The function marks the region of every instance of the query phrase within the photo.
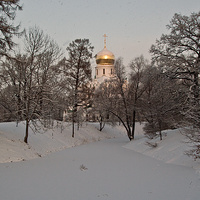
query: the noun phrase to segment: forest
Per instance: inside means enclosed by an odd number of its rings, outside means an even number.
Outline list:
[[[53,120],[62,121],[65,112],[65,121],[72,123],[72,137],[75,137],[75,124],[80,125],[87,121],[98,121],[100,126],[101,131],[106,123],[114,125],[119,122],[125,129],[130,140],[134,140],[135,122],[145,122],[145,135],[150,138],[156,137],[158,132],[161,141],[162,139],[162,130],[185,127],[185,135],[189,138],[193,145],[190,155],[200,159],[200,60],[200,12],[187,16],[175,13],[167,27],[169,34],[164,34],[150,47],[151,61],[147,60],[143,55],[132,59],[128,65],[124,66],[122,57],[117,58],[114,65],[115,71],[115,76],[111,79],[105,81],[96,89],[92,83],[92,74],[91,61],[94,56],[93,51],[94,48],[88,39],[77,39],[71,42],[67,48],[67,58],[55,40],[54,40],[42,30],[36,26],[21,30],[20,25],[13,25],[17,12],[23,12],[19,0],[5,1],[0,1],[0,46],[0,122],[19,122],[24,121],[26,125],[26,129],[24,132],[24,142],[28,144],[29,128],[37,132],[42,127],[50,129]],[[16,49],[17,45],[14,40],[17,35],[23,42],[21,52]]]

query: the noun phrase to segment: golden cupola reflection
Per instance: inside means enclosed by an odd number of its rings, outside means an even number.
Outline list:
[[[100,84],[102,82],[106,79],[107,79],[111,78],[115,76],[114,66],[115,58],[114,54],[106,48],[106,34],[103,35],[104,39],[104,46],[103,50],[102,50],[96,54],[95,59],[96,57],[96,64],[97,64],[95,68],[95,77],[96,83]]]
[[[115,60],[114,54],[106,48],[106,37],[107,37],[105,33],[104,35],[104,49],[98,53],[97,52],[96,59],[96,63],[102,65],[113,65]]]
[[[108,48],[104,48],[103,50],[99,52],[96,56],[96,62],[97,64],[106,65],[114,64],[115,58],[113,53],[108,50],[106,49]]]

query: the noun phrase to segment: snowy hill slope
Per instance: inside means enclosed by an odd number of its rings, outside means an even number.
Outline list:
[[[135,137],[137,138],[124,146],[124,147],[154,158],[160,160],[164,161],[165,163],[169,163],[173,164],[186,166],[195,168],[196,169],[200,170],[200,160],[194,161],[195,160],[187,155],[186,156],[186,151],[190,150],[192,144],[187,142],[189,141],[188,140],[185,135],[184,137],[183,130],[179,129],[176,129],[172,130],[167,130],[163,131],[163,139],[161,142],[158,136],[157,138],[151,140],[145,137]],[[148,142],[154,145],[154,144],[158,145],[156,147],[152,147],[149,145],[147,145],[147,141]]]
[[[143,125],[138,123],[136,125],[135,136],[135,140],[129,142],[128,138],[123,127],[121,126],[111,127],[113,126],[106,125],[102,132],[98,131],[98,123],[91,123],[85,124],[81,127],[79,131],[75,130],[75,138],[71,138],[71,128],[69,124],[65,123],[63,125],[63,129],[61,132],[61,126],[55,125],[54,129],[50,130],[46,132],[38,133],[34,133],[30,129],[29,139],[29,143],[27,146],[23,141],[25,129],[24,125],[22,122],[18,124],[18,127],[16,127],[16,123],[13,122],[9,123],[0,123],[0,163],[21,161],[25,160],[29,160],[35,158],[42,157],[52,152],[60,151],[66,148],[74,147],[79,145],[111,138],[120,137],[127,137],[127,144],[122,147],[135,151],[162,161],[166,163],[170,163],[178,165],[182,165],[195,168],[200,171],[200,160],[194,161],[192,158],[185,155],[185,151],[189,150],[191,144],[185,143],[186,139],[179,129],[173,130],[168,130],[164,131],[163,135],[163,139],[161,142],[158,138],[151,140],[147,139],[143,134]],[[157,148],[152,148],[146,144],[147,140],[152,143],[157,143]]]
[[[25,160],[29,160],[35,158],[44,156],[52,152],[59,151],[63,149],[91,142],[98,141],[104,139],[113,138],[119,136],[121,131],[116,128],[114,129],[108,126],[105,127],[102,132],[98,131],[98,123],[90,124],[86,124],[80,127],[79,131],[75,130],[75,138],[71,138],[71,128],[69,124],[63,122],[62,131],[60,126],[56,126],[52,129],[45,132],[40,130],[40,133],[34,133],[30,128],[29,133],[28,145],[23,142],[25,131],[25,126],[23,122],[19,123],[17,127],[15,122],[11,122],[9,123],[0,123],[0,163],[21,161]]]

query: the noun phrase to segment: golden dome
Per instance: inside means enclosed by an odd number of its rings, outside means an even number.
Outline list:
[[[104,49],[98,53],[97,52],[96,58],[96,62],[97,64],[106,65],[110,65],[112,64],[113,66],[115,59],[114,54],[105,47],[104,48]]]

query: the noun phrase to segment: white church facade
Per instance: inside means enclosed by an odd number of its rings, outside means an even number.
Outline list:
[[[115,57],[113,53],[107,49],[106,44],[106,34],[104,34],[104,46],[103,50],[102,50],[96,54],[95,58],[96,60],[95,75],[95,79],[93,81],[94,84],[97,85],[103,82],[104,82],[105,79],[110,79],[108,78],[114,77],[114,67]]]

